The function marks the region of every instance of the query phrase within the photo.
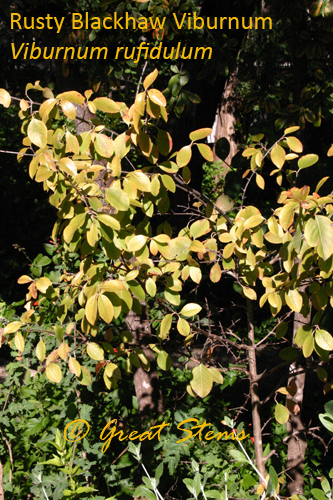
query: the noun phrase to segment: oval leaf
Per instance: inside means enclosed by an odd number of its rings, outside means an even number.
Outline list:
[[[212,133],[212,129],[210,128],[204,128],[193,131],[189,135],[189,137],[191,141],[195,141],[206,138],[207,137]]]
[[[314,154],[309,154],[304,156],[298,160],[298,166],[300,170],[306,168],[307,168],[318,162],[319,158],[318,155]]]
[[[56,383],[60,383],[62,376],[61,370],[58,364],[54,363],[50,363],[46,368],[46,375],[48,379],[52,382]]]
[[[192,379],[190,383],[193,390],[199,397],[203,398],[207,396],[211,391],[213,384],[213,375],[207,367],[202,364],[194,368],[192,372]]]
[[[41,362],[43,362],[45,358],[45,351],[46,353],[45,344],[44,342],[41,338],[37,345],[36,350],[36,355],[37,359]]]
[[[328,351],[332,351],[333,349],[333,338],[330,334],[330,333],[324,330],[320,329],[318,329],[315,334],[315,340],[318,346],[324,350]]]
[[[91,358],[98,361],[102,361],[104,358],[104,351],[102,347],[98,344],[93,342],[89,342],[87,346],[87,353],[89,356]]]
[[[289,417],[289,413],[288,409],[284,406],[278,403],[275,408],[275,418],[277,421],[279,423],[283,425],[284,424],[288,421]]]
[[[1,88],[0,91],[0,104],[1,104],[6,108],[8,108],[9,107],[11,102],[11,97],[7,90]]]
[[[188,304],[187,304],[181,309],[180,314],[181,314],[186,317],[190,317],[195,315],[199,313],[202,309],[203,308],[199,305],[195,303],[190,303]]]
[[[181,168],[185,166],[190,162],[192,154],[191,146],[185,146],[177,153],[176,158],[177,165]]]
[[[105,195],[107,200],[110,204],[112,206],[118,210],[122,211],[126,211],[129,207],[130,205],[130,201],[128,195],[122,190],[118,188],[110,187],[112,188],[105,189]]]
[[[46,147],[47,143],[47,128],[45,124],[41,121],[34,118],[33,117],[31,121],[29,124],[27,132],[29,137],[30,141],[38,147],[42,149]]]

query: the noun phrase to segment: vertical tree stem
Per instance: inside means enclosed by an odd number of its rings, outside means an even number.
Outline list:
[[[252,418],[256,464],[261,476],[265,478],[266,476],[263,453],[260,411],[260,404],[259,391],[257,377],[256,354],[253,318],[253,302],[249,299],[247,299],[247,327],[249,344],[248,355],[250,378],[250,392],[252,408]],[[261,477],[259,477],[260,483],[265,484]]]

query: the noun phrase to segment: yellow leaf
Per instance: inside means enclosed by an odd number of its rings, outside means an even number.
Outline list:
[[[22,326],[22,322],[18,321],[14,321],[6,325],[4,329],[4,334],[12,333],[17,331]]]
[[[89,356],[91,358],[98,361],[102,361],[104,358],[104,351],[102,347],[98,344],[93,342],[89,342],[87,346],[87,353]]]
[[[277,421],[279,423],[283,425],[284,424],[288,421],[289,417],[289,413],[288,409],[284,406],[278,403],[275,408],[275,418]]]
[[[190,133],[189,136],[189,137],[191,141],[195,141],[206,138],[207,137],[212,133],[212,129],[210,128],[201,128]]]
[[[46,368],[46,375],[48,379],[52,382],[56,383],[60,383],[61,379],[62,379],[62,375],[60,367],[55,363],[50,363]]]
[[[271,160],[276,167],[280,169],[284,166],[285,158],[286,154],[284,149],[278,144],[277,144],[272,148],[271,155]]]
[[[0,91],[0,104],[1,104],[6,108],[8,108],[9,107],[11,102],[11,97],[7,90],[1,88]]]
[[[158,75],[158,70],[156,69],[148,75],[147,76],[144,80],[143,82],[143,86],[146,91],[149,87],[150,87],[157,77]]]
[[[190,334],[190,325],[185,319],[181,318],[179,318],[177,324],[177,329],[180,334],[186,337]]]
[[[68,365],[70,372],[79,377],[81,373],[81,367],[79,363],[75,358],[69,357]]]
[[[57,99],[60,100],[65,100],[81,105],[84,103],[85,99],[79,92],[75,91],[67,91],[57,95]]]
[[[301,153],[303,150],[303,146],[300,140],[295,137],[291,136],[293,137],[288,137],[287,136],[286,141],[290,149],[296,153]]]
[[[151,184],[149,179],[147,175],[142,172],[138,170],[131,172],[128,176],[138,189],[144,192],[150,192],[151,190]]]
[[[27,131],[28,136],[31,142],[41,149],[45,148],[47,144],[47,128],[45,124],[41,121],[34,118],[33,117],[31,121],[29,124]]]
[[[46,290],[50,287],[52,287],[52,283],[49,279],[45,277],[40,277],[36,282],[36,287],[40,292],[45,293],[46,293]]]
[[[76,111],[74,106],[70,101],[66,100],[61,100],[60,104],[64,114],[71,120],[75,120],[76,116]]]
[[[94,145],[96,150],[98,154],[106,158],[110,158],[114,152],[114,146],[113,142],[109,137],[104,134],[96,134],[95,136]]]
[[[199,305],[195,303],[188,303],[181,309],[180,314],[181,314],[186,317],[190,317],[198,314],[202,309],[203,308]]]
[[[192,372],[192,379],[190,383],[192,389],[199,397],[203,398],[207,396],[211,391],[213,383],[213,376],[211,372],[207,367],[201,364],[195,367]]]
[[[164,96],[161,92],[156,89],[150,89],[152,90],[148,90],[148,95],[151,100],[156,104],[160,106],[165,107],[166,105],[166,100]]]
[[[295,288],[294,290],[290,289],[291,290],[288,290],[285,296],[286,302],[290,309],[296,312],[300,312],[303,304],[303,300],[301,295]]]
[[[25,345],[23,337],[21,333],[21,332],[18,331],[15,335],[15,337],[14,342],[17,349],[21,352],[25,351],[24,350],[24,347]]]
[[[16,281],[20,284],[25,284],[30,282],[33,281],[30,277],[26,275],[23,275]]]
[[[221,278],[222,273],[220,265],[217,263],[215,263],[212,267],[210,271],[210,278],[213,283],[217,283]]]
[[[260,174],[256,174],[256,183],[260,189],[264,190],[265,188],[265,183],[264,179]]]
[[[184,146],[180,151],[179,150],[176,156],[176,161],[179,168],[181,168],[187,165],[190,162],[192,155],[191,145],[188,146]]]
[[[95,98],[92,102],[96,107],[98,109],[104,112],[109,113],[118,113],[120,108],[119,109],[119,105],[116,102],[109,98],[105,97],[97,97],[99,98]]]
[[[105,322],[109,324],[112,320],[114,315],[114,311],[113,306],[109,298],[102,294],[100,294],[98,298],[98,311],[100,316]]]
[[[243,287],[242,289],[245,296],[246,297],[251,300],[257,300],[257,296],[256,292],[252,289],[247,287]]]
[[[61,358],[65,361],[67,360],[68,352],[69,354],[70,349],[67,343],[63,342],[62,342],[58,348],[58,353]]]
[[[98,301],[98,296],[99,295],[95,294],[89,298],[85,307],[85,312],[87,319],[91,325],[94,325],[96,321],[97,317]]]
[[[196,145],[200,153],[203,158],[210,162],[212,162],[214,159],[213,153],[210,147],[206,144],[198,143]]]
[[[46,353],[45,344],[44,342],[41,338],[36,347],[36,355],[37,359],[41,362],[43,362],[45,358],[45,351]]]

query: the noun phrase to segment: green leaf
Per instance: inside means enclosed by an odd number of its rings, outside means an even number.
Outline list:
[[[157,358],[157,364],[162,370],[167,371],[172,367],[172,360],[170,356],[166,351],[162,350],[159,354]]]
[[[173,142],[172,144],[172,139],[169,133],[165,131],[159,129],[157,134],[157,138],[156,145],[159,151],[163,156],[167,156],[170,152],[172,150]]]
[[[105,189],[105,194],[106,198],[110,205],[118,210],[123,211],[128,210],[130,203],[130,201],[128,195],[122,189],[112,187],[110,188]]]
[[[321,348],[328,351],[332,351],[333,349],[333,338],[330,333],[325,330],[319,329],[315,332],[315,341],[318,345]]]
[[[208,368],[202,364],[201,364],[193,369],[192,374],[192,379],[190,383],[193,390],[199,397],[203,398],[207,396],[211,391],[213,384],[213,378],[212,374]]]
[[[318,162],[319,158],[318,155],[314,154],[309,154],[304,156],[298,160],[298,166],[300,170],[306,168],[307,168]]]
[[[31,121],[29,124],[27,131],[28,136],[31,142],[41,149],[45,148],[47,144],[47,128],[45,124],[41,121],[34,118],[33,117]]]
[[[234,449],[230,449],[232,450],[229,450],[230,455],[235,459],[237,463],[248,463],[248,461],[246,457],[242,451]]]
[[[230,145],[229,140],[223,137],[219,139],[218,140],[215,145],[215,154],[222,160],[224,160],[229,156],[230,152]]]
[[[277,422],[283,425],[284,424],[288,421],[289,417],[289,413],[288,409],[284,406],[278,403],[277,404],[275,408],[275,418]]]
[[[181,309],[180,314],[181,314],[186,317],[190,317],[199,314],[199,313],[202,309],[203,308],[199,305],[195,303],[188,303]]]
[[[317,500],[327,500],[328,498],[325,494],[323,490],[317,488],[313,488],[312,490],[311,488],[311,493],[314,497]]]
[[[315,217],[310,219],[305,223],[304,236],[306,241],[310,247],[316,248],[317,252],[319,256],[326,260],[333,254],[333,234],[332,221],[328,218],[322,215],[316,215]]]
[[[319,418],[322,424],[332,433],[333,433],[333,419],[330,415],[326,414],[319,414]]]

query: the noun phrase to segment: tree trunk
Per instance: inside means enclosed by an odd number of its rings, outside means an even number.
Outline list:
[[[238,146],[233,137],[235,130],[235,110],[231,103],[230,98],[234,86],[236,81],[236,72],[234,72],[226,82],[224,91],[223,93],[221,105],[216,115],[213,127],[213,138],[214,146],[213,150],[214,154],[214,161],[218,162],[220,157],[216,156],[215,149],[216,142],[223,137],[229,141],[230,147],[230,152],[228,156],[224,161],[226,167],[226,172],[228,167],[231,163],[232,159],[237,152]]]
[[[261,484],[265,484],[264,480],[266,476],[265,467],[265,463],[263,455],[261,424],[260,413],[260,404],[259,391],[257,377],[256,352],[254,333],[253,314],[253,302],[247,298],[247,324],[249,344],[248,355],[250,378],[250,391],[252,411],[252,418],[256,464],[260,475],[259,480]]]
[[[150,369],[147,371],[141,367],[137,369],[134,375],[134,382],[136,395],[138,402],[139,412],[142,418],[153,413],[163,414],[164,410],[162,394],[160,389],[159,376],[156,367],[156,361],[154,353],[147,346],[152,340],[151,335],[151,327],[146,304],[142,302],[143,313],[141,316],[131,311],[127,315],[125,321],[128,328],[134,336],[134,343],[143,350],[150,364]]]
[[[287,490],[289,495],[303,495],[304,485],[303,471],[305,454],[307,446],[305,430],[301,417],[301,412],[305,383],[305,377],[304,366],[300,363],[296,361],[290,365],[290,377],[288,381],[288,386],[294,386],[296,390],[294,397],[287,397],[287,407],[290,413],[290,417],[287,423],[288,443],[287,468],[287,476],[289,479],[287,485]],[[311,320],[311,312],[306,318],[300,313],[294,313],[293,337],[293,341],[299,327],[306,324],[310,324]],[[300,287],[300,291],[304,291],[306,287]]]

